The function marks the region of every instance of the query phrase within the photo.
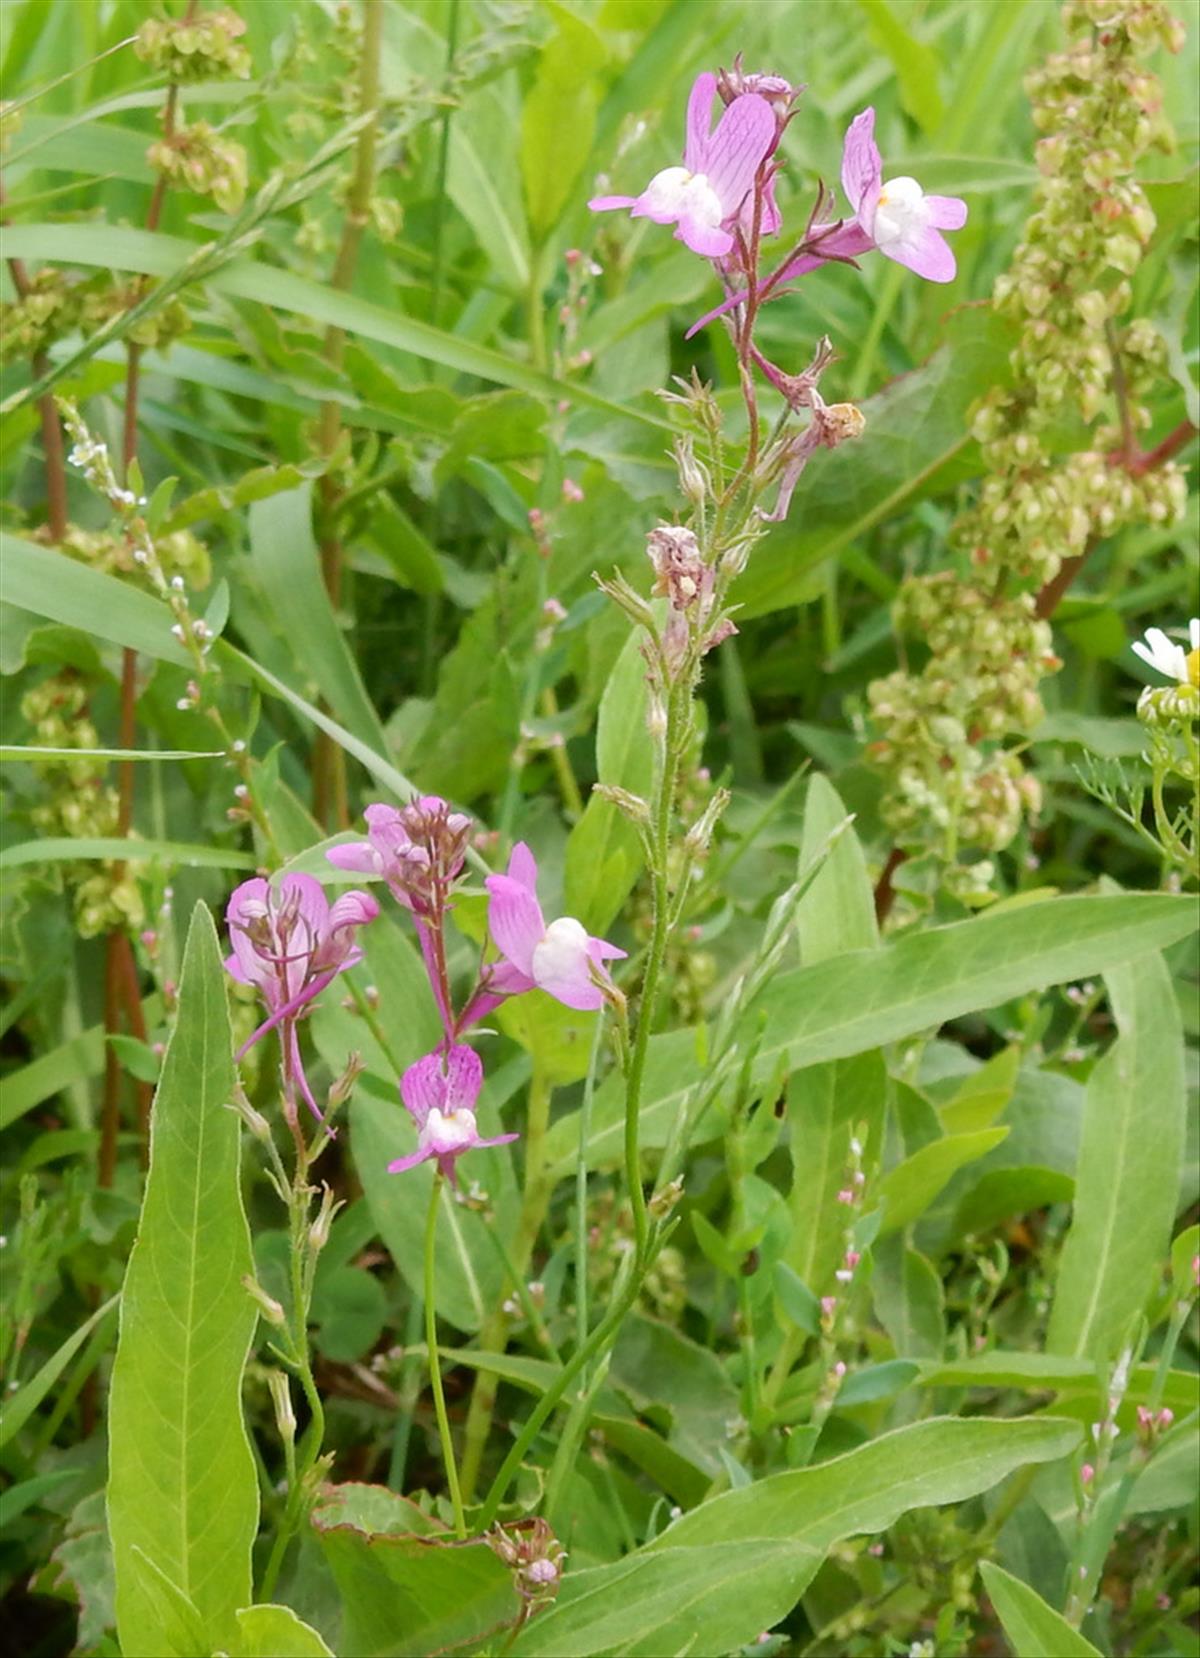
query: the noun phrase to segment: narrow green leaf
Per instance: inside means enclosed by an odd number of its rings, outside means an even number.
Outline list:
[[[874,44],[887,55],[895,68],[903,106],[927,134],[934,132],[942,120],[943,104],[938,85],[942,65],[937,50],[918,39],[896,16],[886,0],[857,0],[869,23],[869,32]]]
[[[1005,1139],[1009,1131],[1006,1125],[973,1133],[944,1136],[922,1147],[887,1173],[880,1182],[879,1195],[884,1202],[883,1233],[890,1233],[905,1227],[922,1215],[955,1173],[961,1168],[982,1158]]]
[[[1176,1203],[1175,1178],[1164,1178],[1164,1171],[1177,1169],[1183,1155],[1185,1124],[1183,1041],[1179,1010],[1170,975],[1161,957],[1154,954],[1104,973],[1119,1035],[1089,1077],[1077,1169],[1074,1214],[1062,1256],[1047,1336],[1047,1350],[1111,1360],[1148,1297],[1168,1251]]]
[[[629,820],[610,802],[594,794],[568,839],[565,866],[565,895],[568,912],[581,918],[588,927],[601,934],[621,908],[642,868],[643,856],[638,834]],[[630,636],[617,659],[600,700],[597,719],[596,752],[598,781],[646,798],[651,786],[652,751],[646,731],[647,688],[637,633]]]
[[[82,630],[100,639],[180,666],[191,667],[191,657],[171,635],[171,616],[167,607],[154,597],[133,586],[53,550],[5,532],[0,537],[0,555],[3,559],[6,600],[36,614]]]
[[[520,160],[526,203],[534,239],[539,243],[559,218],[590,154],[598,104],[598,74],[608,53],[597,31],[564,7],[549,0],[548,10],[558,27],[542,50],[532,86],[522,103]]]
[[[101,748],[87,750],[83,756],[89,763],[97,761],[120,762],[171,762],[223,758],[223,751],[157,750],[130,750]],[[57,759],[80,760],[80,749],[35,747],[15,745],[0,745],[0,762],[44,762]]]
[[[48,1395],[63,1372],[94,1330],[103,1323],[116,1308],[119,1297],[113,1296],[85,1321],[58,1349],[33,1377],[23,1384],[17,1392],[6,1398],[0,1410],[0,1449],[7,1445],[26,1423]]]
[[[319,1633],[304,1622],[286,1605],[262,1604],[237,1610],[238,1635],[229,1658],[334,1658],[331,1650]]]
[[[875,947],[879,940],[873,893],[861,844],[852,826],[838,837],[813,882],[796,909],[802,962],[809,966],[838,954]],[[799,864],[801,874],[810,867],[836,829],[845,822],[848,815],[833,785],[819,772],[810,780],[805,807]]]
[[[198,903],[192,917],[181,976],[178,1021],[170,1040],[151,1118],[151,1157],[141,1218],[125,1281],[119,1342],[110,1395],[108,1512],[116,1574],[118,1630],[125,1658],[156,1658],[170,1650],[163,1600],[137,1566],[138,1554],[195,1606],[211,1646],[231,1646],[237,1637],[236,1611],[251,1601],[251,1547],[258,1524],[258,1483],[241,1411],[240,1388],[257,1314],[240,1281],[253,1265],[239,1189],[239,1121],[228,1107],[235,1081],[224,977],[215,929],[207,909]]]
[[[405,316],[398,308],[379,305],[279,268],[247,259],[234,259],[204,279],[209,290],[295,314],[314,324],[332,326],[393,347],[461,373],[551,399],[597,409],[620,420],[669,431],[669,423],[657,415],[612,402],[578,384],[562,382],[469,339]],[[169,277],[195,256],[201,244],[187,239],[111,225],[42,223],[5,228],[6,256],[117,268],[160,277]],[[1,407],[7,412],[24,398],[18,393]]]
[[[320,689],[333,712],[346,729],[380,755],[386,755],[387,743],[380,720],[366,691],[356,663],[337,621],[321,574],[317,547],[313,536],[311,484],[307,484],[252,503],[249,513],[249,533],[252,563],[271,608],[275,623],[287,640],[295,661]]]
[[[1007,1636],[1014,1658],[1101,1658],[1099,1651],[1043,1600],[1033,1588],[992,1562],[981,1561],[980,1570],[985,1588]]]
[[[254,869],[258,862],[252,854],[238,850],[168,841],[144,840],[132,837],[48,837],[7,847],[0,854],[0,870],[37,864],[91,860],[106,861],[118,860],[129,863],[157,861],[172,865],[226,869]]]

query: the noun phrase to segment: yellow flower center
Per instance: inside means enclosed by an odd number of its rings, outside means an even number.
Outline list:
[[[1200,690],[1200,646],[1188,653],[1185,659],[1188,683]]]

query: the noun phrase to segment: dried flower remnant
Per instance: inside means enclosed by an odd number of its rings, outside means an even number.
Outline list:
[[[317,1121],[323,1121],[302,1065],[296,1029],[299,1016],[337,975],[363,958],[356,931],[376,918],[380,907],[370,894],[354,890],[342,894],[331,904],[319,882],[309,875],[288,874],[275,889],[263,877],[244,882],[232,894],[225,913],[232,951],[224,967],[237,982],[256,986],[266,1005],[270,1016],[241,1047],[238,1057],[271,1029],[282,1025],[283,1063],[286,1093],[297,1086]]]
[[[625,958],[626,952],[604,940],[589,935],[581,923],[573,917],[561,917],[547,925],[536,894],[537,863],[528,845],[519,842],[513,849],[506,874],[487,877],[486,885],[490,896],[489,930],[504,959],[491,978],[490,988],[508,995],[539,987],[568,1007],[583,1011],[599,1009],[611,991],[605,961]]]
[[[728,256],[736,245],[732,228],[753,188],[758,170],[778,142],[776,116],[769,101],[755,93],[737,97],[724,111],[715,130],[710,131],[712,104],[717,91],[717,77],[707,72],[696,79],[688,103],[684,164],[659,171],[639,196],[610,195],[593,198],[588,205],[594,211],[629,209],[632,217],[647,217],[659,224],[677,224],[676,237],[701,256],[718,259]]]
[[[440,1049],[415,1062],[403,1074],[400,1085],[402,1100],[418,1128],[417,1150],[388,1164],[388,1173],[404,1172],[427,1160],[435,1159],[440,1172],[456,1184],[456,1160],[468,1150],[508,1143],[519,1138],[515,1132],[488,1139],[479,1135],[474,1111],[483,1081],[483,1065],[475,1051],[459,1043],[445,1052]]]

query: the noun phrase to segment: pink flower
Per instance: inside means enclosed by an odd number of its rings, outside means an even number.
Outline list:
[[[388,1164],[388,1173],[403,1172],[430,1158],[436,1158],[440,1171],[454,1183],[456,1179],[456,1159],[470,1149],[506,1144],[518,1138],[514,1132],[485,1140],[479,1136],[474,1111],[483,1080],[483,1066],[477,1054],[466,1045],[455,1045],[446,1052],[438,1049],[409,1066],[401,1078],[401,1096],[418,1129],[417,1150]]]
[[[738,97],[726,108],[714,132],[710,128],[717,78],[706,72],[698,77],[689,96],[684,164],[657,172],[640,196],[606,196],[594,198],[587,204],[594,212],[628,208],[632,217],[647,217],[660,224],[677,223],[676,236],[695,252],[709,258],[722,258],[734,248],[734,237],[728,227],[737,220],[760,167],[777,143],[776,116],[766,98],[752,92]]]
[[[364,813],[368,826],[368,841],[344,843],[328,850],[326,857],[337,868],[382,878],[399,902],[419,917],[428,918],[443,907],[448,888],[462,869],[471,822],[467,815],[453,811],[441,797],[424,796],[399,809],[383,804],[369,805]]]
[[[354,935],[358,928],[376,919],[380,909],[372,895],[355,889],[341,894],[332,905],[317,879],[305,874],[287,874],[275,889],[262,877],[243,882],[232,894],[225,913],[232,951],[224,967],[237,982],[256,985],[271,1015],[240,1048],[237,1058],[276,1025],[283,1024],[284,1079],[297,1082],[318,1122],[322,1119],[301,1064],[295,1026],[299,1014],[338,974],[361,959],[363,953]]]
[[[488,876],[486,884],[490,897],[489,930],[504,959],[492,974],[490,989],[510,994],[539,987],[566,1006],[579,1010],[597,1010],[604,1000],[605,960],[625,958],[626,952],[601,939],[591,937],[577,919],[565,916],[547,925],[536,895],[537,865],[529,846],[519,842],[513,849],[506,875]]]
[[[940,232],[959,229],[967,222],[967,205],[959,198],[925,194],[916,180],[906,175],[883,184],[881,156],[874,140],[875,110],[870,106],[852,121],[844,139],[841,184],[854,214],[853,218],[813,226],[806,239],[807,251],[784,265],[760,288],[760,301],[777,296],[784,283],[805,274],[834,259],[851,260],[875,249],[930,281],[948,283],[957,275],[953,252]],[[748,297],[743,292],[731,296],[691,326],[686,338]]]

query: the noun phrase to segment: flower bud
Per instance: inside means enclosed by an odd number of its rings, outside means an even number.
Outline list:
[[[268,1372],[267,1380],[273,1403],[277,1425],[281,1438],[289,1444],[294,1441],[297,1423],[291,1401],[289,1381],[285,1373],[279,1370],[273,1369]]]
[[[243,1286],[257,1306],[262,1317],[273,1326],[282,1327],[286,1324],[286,1314],[282,1305],[265,1291],[250,1274],[244,1274],[241,1279]]]

